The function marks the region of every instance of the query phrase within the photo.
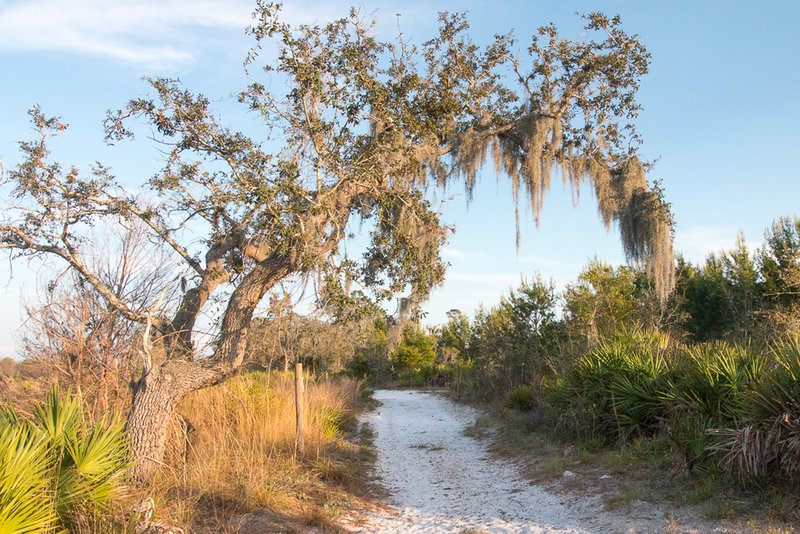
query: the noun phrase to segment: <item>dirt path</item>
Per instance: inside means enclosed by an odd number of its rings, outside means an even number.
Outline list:
[[[387,511],[370,513],[355,531],[366,533],[460,533],[464,532],[559,533],[659,532],[670,527],[663,513],[651,507],[637,512],[634,518],[604,512],[599,498],[554,495],[522,478],[514,464],[489,456],[483,443],[464,434],[464,430],[475,422],[478,412],[466,406],[456,404],[440,395],[417,391],[380,390],[374,396],[383,404],[363,419],[375,430],[378,455],[376,474],[389,494]],[[679,532],[694,532],[698,530],[679,528]]]

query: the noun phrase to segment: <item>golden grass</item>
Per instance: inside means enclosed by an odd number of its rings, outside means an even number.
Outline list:
[[[196,392],[183,401],[173,422],[166,461],[168,465],[148,489],[156,500],[156,514],[168,523],[218,529],[244,515],[266,509],[291,521],[323,526],[337,515],[339,507],[346,507],[359,498],[350,493],[361,485],[357,483],[361,476],[358,446],[344,439],[346,433],[354,428],[361,401],[358,382],[344,378],[307,379],[306,386],[305,454],[300,457],[295,449],[295,416],[293,375],[284,373],[251,373],[235,377],[221,385]]]

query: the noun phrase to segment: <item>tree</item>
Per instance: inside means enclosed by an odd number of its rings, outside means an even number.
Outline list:
[[[547,283],[538,274],[534,280],[523,279],[517,289],[509,291],[509,296],[501,299],[499,309],[508,319],[508,329],[504,335],[509,345],[508,352],[505,356],[505,366],[510,370],[512,386],[529,383],[531,377],[540,376],[549,332],[554,325],[556,300],[555,288],[552,282]]]
[[[611,336],[625,326],[638,322],[635,274],[631,269],[625,266],[613,266],[595,259],[582,270],[575,283],[567,285],[564,294],[567,322],[583,336],[589,345],[595,344],[599,338]]]
[[[437,338],[437,348],[444,353],[442,359],[444,363],[449,363],[453,360],[461,360],[465,355],[468,347],[470,335],[470,327],[469,320],[459,309],[452,309],[447,312],[448,322],[442,326]],[[454,353],[454,357],[450,358],[448,352]]]
[[[433,364],[436,358],[435,347],[435,338],[432,334],[427,334],[420,328],[419,324],[410,324],[405,327],[402,335],[400,344],[392,356],[392,361],[402,369],[407,369],[418,371],[424,366]]]
[[[765,233],[765,247],[757,253],[760,274],[763,281],[763,296],[771,329],[778,335],[788,332],[797,331],[800,326],[800,217],[781,217],[772,223]]]
[[[695,340],[702,341],[725,338],[743,340],[756,333],[762,308],[762,283],[756,263],[756,255],[749,252],[744,239],[744,235],[740,232],[737,238],[736,246],[732,250],[709,254],[702,267],[684,266],[679,283],[679,287],[685,298],[681,306],[687,315],[686,328]]]
[[[153,95],[135,99],[106,118],[107,140],[113,144],[133,137],[139,120],[167,153],[164,168],[146,182],[149,195],[134,196],[100,163],[87,172],[63,168],[49,157],[48,140],[68,127],[37,108],[30,111],[37,137],[20,145],[24,160],[2,179],[8,201],[0,231],[3,246],[13,256],[54,256],[63,260],[127,319],[143,326],[143,371],[133,389],[132,409],[127,425],[138,474],[148,478],[162,459],[167,422],[175,406],[188,392],[220,382],[240,366],[245,356],[249,328],[258,303],[281,281],[299,274],[318,277],[322,303],[333,315],[404,291],[412,310],[445,275],[438,252],[447,232],[421,190],[431,178],[441,185],[459,177],[470,188],[490,152],[497,171],[511,179],[516,197],[525,190],[537,217],[555,166],[576,189],[585,179],[593,186],[606,224],[619,224],[624,249],[631,260],[649,262],[664,296],[672,287],[671,218],[659,187],[649,185],[636,151],[639,141],[632,122],[640,109],[635,99],[640,77],[647,72],[649,55],[637,38],[622,31],[619,19],[593,13],[585,17],[589,38],[582,41],[562,39],[552,24],[539,29],[521,60],[511,34],[498,36],[484,48],[472,43],[464,15],[441,14],[438,35],[417,47],[401,39],[381,43],[357,13],[322,27],[281,23],[275,7],[259,1],[251,31],[257,43],[245,64],[251,69],[258,64],[263,43],[275,43],[278,56],[265,60],[266,81],[253,82],[238,98],[265,121],[264,143],[226,125],[214,114],[209,100],[168,79],[150,79]],[[100,220],[119,221],[138,219],[146,225],[152,237],[184,264],[177,300],[159,299],[139,309],[115,294],[82,258],[91,245],[84,237],[87,228]],[[217,294],[224,304],[211,354],[198,357],[195,332],[198,319]],[[362,258],[348,258],[340,248],[350,221],[371,225],[370,242]],[[150,354],[156,344],[166,357],[157,363]]]
[[[549,360],[549,352],[557,335],[555,315],[556,297],[552,282],[546,282],[538,275],[532,280],[522,279],[518,288],[510,290],[508,296],[503,296],[500,302],[489,310],[481,309],[476,311],[474,320],[471,325],[459,314],[453,316],[443,332],[451,332],[451,336],[461,341],[462,351],[470,357],[472,385],[473,392],[483,397],[509,391],[520,385],[527,385],[541,377],[545,368],[553,366]]]

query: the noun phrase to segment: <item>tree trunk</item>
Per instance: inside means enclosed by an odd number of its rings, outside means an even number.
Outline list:
[[[146,369],[133,387],[132,409],[126,425],[136,476],[143,480],[150,479],[162,463],[170,418],[176,406],[188,393],[219,383],[241,366],[246,352],[248,331],[254,310],[265,294],[278,281],[297,268],[282,256],[277,256],[259,263],[239,284],[231,296],[221,324],[221,331],[215,356],[196,360],[180,359],[170,359]]]
[[[131,412],[126,425],[128,433],[130,451],[133,457],[135,475],[143,480],[147,480],[154,474],[162,463],[170,418],[176,405],[188,391],[180,391],[175,386],[169,374],[161,373],[159,367],[155,367],[149,374],[142,377],[134,388]]]
[[[143,481],[151,478],[163,463],[165,444],[171,416],[176,406],[188,393],[216,383],[229,374],[219,367],[215,368],[204,366],[202,362],[190,362],[173,360],[155,366],[135,383],[133,389],[132,408],[126,424],[130,450],[134,464],[134,474]]]

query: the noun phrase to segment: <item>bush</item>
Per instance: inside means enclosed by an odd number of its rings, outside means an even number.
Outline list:
[[[12,408],[5,408],[0,417],[0,514],[0,532],[49,532],[69,528],[76,524],[85,523],[87,518],[103,508],[121,494],[123,478],[129,466],[123,435],[123,425],[120,419],[101,420],[92,425],[87,424],[83,405],[69,393],[61,399],[57,385],[52,387],[43,405],[37,405],[32,419],[21,419]]]
[[[426,366],[432,365],[436,357],[435,350],[435,339],[432,335],[425,334],[417,325],[406,329],[403,334],[401,342],[399,346],[392,357],[392,361],[401,369],[409,369],[417,371]]]
[[[603,341],[572,364],[568,369],[564,381],[557,384],[562,391],[552,392],[551,398],[562,403],[559,407],[568,411],[562,421],[576,430],[624,440],[638,434],[653,435],[667,411],[667,392],[672,375],[668,337],[655,331],[632,330],[620,333]]]
[[[793,480],[800,478],[800,338],[795,337],[773,348],[774,365],[764,373],[763,379],[757,384],[745,407],[745,424],[717,431],[716,435],[721,438],[721,442],[713,447],[714,451],[721,453],[723,466],[743,478],[762,477],[775,475]]]
[[[419,370],[408,369],[402,370],[397,373],[397,380],[402,386],[409,387],[415,387],[440,386],[453,383],[455,379],[455,367],[451,365],[431,365],[422,366]]]
[[[49,466],[45,442],[42,436],[29,431],[25,426],[8,424],[6,420],[0,427],[0,532],[37,533],[51,532],[57,518],[50,494]]]
[[[767,361],[760,347],[750,344],[738,344],[732,345],[722,342],[717,342],[688,347],[683,351],[677,366],[683,371],[676,381],[670,395],[670,400],[676,407],[699,414],[712,421],[718,426],[735,426],[742,420],[746,404],[754,389],[764,375]]]
[[[521,411],[528,411],[532,409],[533,405],[533,392],[531,387],[527,385],[520,385],[509,393],[506,399],[505,407]]]

